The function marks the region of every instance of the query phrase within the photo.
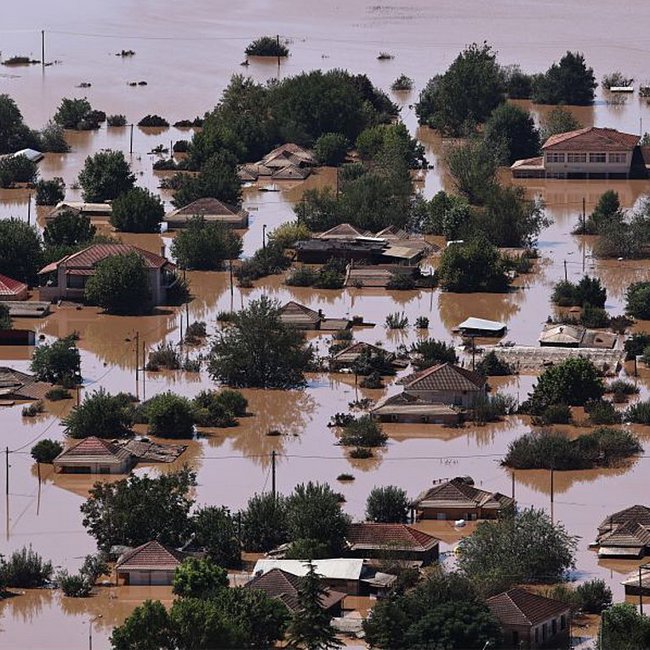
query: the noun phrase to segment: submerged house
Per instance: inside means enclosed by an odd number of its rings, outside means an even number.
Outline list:
[[[394,523],[374,523],[365,522],[350,524],[346,537],[347,550],[346,554],[351,557],[383,559],[390,558],[395,560],[415,562],[421,565],[428,565],[437,560],[439,556],[439,540],[431,535],[406,524]]]
[[[298,591],[300,587],[301,578],[293,574],[278,568],[274,568],[267,572],[258,575],[244,585],[244,589],[254,589],[264,591],[269,597],[281,601],[291,614],[301,611],[298,596]],[[345,593],[327,588],[320,602],[321,608],[334,617],[340,616],[342,611],[342,602],[347,597]]]
[[[175,571],[186,557],[184,553],[165,546],[156,541],[150,541],[138,547],[125,552],[120,557],[115,566],[115,570],[118,584],[137,586],[172,585]]]
[[[416,512],[416,518],[421,519],[454,520],[464,519],[466,520],[495,519],[504,509],[513,507],[515,503],[514,499],[498,492],[491,492],[476,488],[472,477],[457,477],[451,480],[438,483],[424,491],[412,502],[411,506]]]
[[[486,604],[499,623],[503,633],[503,643],[501,647],[534,649],[547,647],[556,649],[569,647],[570,641],[571,609],[566,603],[539,595],[520,588],[515,588],[488,598]]]
[[[598,527],[598,532],[595,545],[599,547],[598,553],[599,557],[627,557],[638,558],[650,554],[650,506],[636,505],[614,513],[606,518]]]
[[[382,422],[434,424],[453,426],[461,421],[462,414],[461,410],[452,406],[437,402],[432,402],[404,392],[399,394],[387,397],[378,401],[369,411],[371,417]]]
[[[366,342],[356,342],[334,354],[330,360],[329,367],[331,371],[337,371],[343,368],[348,368],[352,366],[364,356],[372,356],[381,355],[385,357],[388,362],[392,362],[395,358],[395,354],[384,349],[378,346],[373,345]]]
[[[112,213],[112,207],[111,203],[93,203],[66,201],[61,201],[46,215],[45,219],[46,223],[51,221],[63,212],[71,211],[79,215],[86,216],[92,221],[97,220],[105,221],[109,220]]]
[[[0,274],[0,301],[23,301],[27,299],[28,295],[28,285],[24,283],[4,275]]]
[[[610,349],[614,347],[617,341],[617,335],[613,333],[587,329],[583,326],[568,324],[562,324],[560,325],[550,325],[546,327],[540,335],[539,340],[540,346],[548,346],[572,348],[595,348]]]
[[[280,308],[280,319],[282,323],[303,330],[319,330],[323,319],[323,315],[321,311],[315,311],[295,301],[289,301]]]
[[[470,337],[474,336],[481,337],[499,337],[505,334],[507,327],[505,323],[474,317],[469,317],[456,327],[462,336]]]
[[[53,461],[54,470],[59,473],[76,474],[126,474],[135,465],[136,459],[126,448],[106,440],[91,436],[78,442],[58,455]]]
[[[0,400],[6,400],[23,401],[40,400],[44,399],[47,392],[53,388],[52,384],[39,381],[33,376],[8,367],[0,367]]]
[[[90,246],[46,266],[39,271],[41,282],[39,293],[42,300],[56,301],[61,300],[83,300],[85,287],[88,278],[94,275],[97,264],[110,257],[128,254],[134,252],[141,256],[147,268],[153,305],[165,304],[167,296],[167,289],[171,288],[177,280],[175,273],[175,265],[164,257],[138,247],[126,244],[98,244]]]
[[[559,178],[564,179],[617,178],[621,179],[634,178],[647,178],[647,170],[643,153],[639,144],[640,139],[638,135],[620,132],[614,129],[594,126],[552,135],[542,146],[542,156],[528,159],[518,160],[510,167],[514,178]]]
[[[193,217],[198,216],[202,217],[206,223],[221,223],[231,228],[238,229],[248,228],[249,214],[246,210],[233,206],[211,197],[205,197],[192,202],[165,215],[163,219],[170,229],[183,229]]]
[[[277,169],[292,165],[299,167],[310,167],[315,166],[319,163],[314,156],[309,150],[294,143],[286,143],[274,149],[263,157],[259,164],[272,169]]]

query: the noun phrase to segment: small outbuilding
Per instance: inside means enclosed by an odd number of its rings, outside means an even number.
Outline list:
[[[356,342],[334,354],[329,363],[330,370],[335,371],[352,366],[354,364],[365,355],[370,356],[383,355],[391,363],[395,358],[395,354],[387,351],[380,347],[366,342]]]
[[[112,442],[91,436],[82,440],[65,450],[54,459],[53,465],[56,472],[71,474],[126,474],[134,466],[136,459],[127,449]]]
[[[324,318],[322,312],[313,310],[295,301],[290,301],[281,307],[280,312],[280,319],[282,323],[302,330],[316,330],[320,329],[321,322]]]
[[[505,323],[474,317],[469,317],[457,326],[458,331],[464,336],[471,337],[471,336],[484,337],[500,337],[505,334],[507,327]]]
[[[185,558],[186,554],[163,545],[156,541],[150,541],[121,555],[115,566],[118,584],[137,586],[172,585],[175,571]]]
[[[4,275],[0,274],[0,301],[23,301],[27,299],[28,295],[28,285],[24,283]]]

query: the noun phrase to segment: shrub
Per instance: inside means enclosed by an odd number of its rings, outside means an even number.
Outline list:
[[[355,478],[352,474],[346,473],[342,473],[337,476],[337,480],[341,482],[347,482],[355,480]]]
[[[368,459],[373,457],[374,455],[371,449],[366,448],[362,447],[356,447],[349,452],[350,458],[355,459]]]
[[[193,400],[194,419],[197,426],[208,427],[231,427],[237,425],[237,421],[233,412],[224,405],[218,397],[219,394],[213,391],[202,391]]]
[[[36,205],[54,205],[63,200],[65,196],[65,183],[61,177],[56,177],[50,180],[39,180],[36,185]]]
[[[379,389],[384,387],[381,375],[378,372],[374,371],[360,381],[360,387],[370,389]]]
[[[427,368],[440,363],[449,363],[454,364],[458,362],[458,358],[453,345],[433,338],[429,338],[417,342],[411,346],[411,352],[414,356],[413,361],[414,366],[419,370]]]
[[[626,310],[633,318],[644,320],[650,320],[650,282],[636,282],[629,286],[626,293]]]
[[[293,247],[297,241],[306,240],[311,237],[311,232],[306,224],[296,220],[283,223],[268,234],[268,241],[284,249]]]
[[[607,295],[606,290],[601,284],[599,278],[591,278],[585,275],[577,284],[567,281],[560,281],[554,287],[551,299],[556,304],[560,306],[571,306],[576,305],[585,307],[588,305],[601,308],[605,305]]]
[[[295,269],[286,277],[285,284],[289,286],[298,286],[305,287],[314,285],[320,274],[315,270],[305,266],[304,266]]]
[[[63,98],[53,118],[54,122],[64,128],[76,130],[86,130],[97,129],[101,120],[95,119],[98,117],[93,114],[93,110],[90,104],[86,98],[76,99]]]
[[[343,429],[340,439],[340,444],[344,446],[357,447],[380,447],[385,446],[388,438],[384,432],[380,424],[375,421],[369,416],[365,415],[348,423]]]
[[[42,439],[33,446],[31,450],[31,457],[38,463],[43,463],[50,464],[63,450],[63,445],[57,441],[49,439]]]
[[[13,552],[3,563],[0,570],[1,571],[2,583],[10,587],[29,588],[35,588],[44,586],[49,580],[53,571],[53,567],[51,562],[47,562],[29,546]]]
[[[610,322],[610,317],[604,309],[599,307],[594,307],[590,304],[586,303],[583,308],[580,320],[581,325],[590,328],[604,328],[609,326]]]
[[[279,39],[271,36],[263,36],[250,43],[246,48],[245,53],[250,56],[279,57],[287,57],[289,54],[289,50],[287,46],[279,41]]]
[[[252,257],[242,262],[234,272],[239,281],[241,287],[243,282],[246,283],[266,276],[279,273],[288,268],[291,264],[291,259],[284,255],[284,249],[274,242],[269,242],[265,247],[256,251]]]
[[[169,127],[169,122],[164,118],[155,114],[148,114],[139,121],[137,125],[140,127],[150,127],[165,128]]]
[[[486,354],[476,366],[476,371],[486,376],[506,376],[514,374],[514,371],[511,365],[499,358],[494,351],[491,351]]]
[[[73,385],[81,382],[80,363],[80,353],[70,336],[47,344],[40,345],[35,348],[30,366],[31,370],[39,381],[57,384]]]
[[[504,416],[515,412],[516,408],[516,399],[508,395],[497,394],[493,396],[487,396],[477,399],[471,409],[471,419],[478,424],[497,421]]]
[[[323,267],[318,275],[314,286],[323,289],[340,289],[343,287],[345,280],[345,275],[334,270],[330,270]]]
[[[414,325],[416,329],[428,329],[429,325],[429,318],[425,316],[420,316],[416,318],[415,323]]]
[[[638,424],[650,425],[650,400],[643,402],[639,402],[629,407],[625,413],[624,416],[625,421],[627,421]]]
[[[67,417],[62,422],[65,427],[66,434],[72,438],[79,439],[94,436],[101,438],[117,438],[131,435],[133,422],[133,406],[132,397],[125,393],[120,393],[113,395],[101,388],[86,396],[79,406],[75,406]]]
[[[531,422],[535,425],[542,425],[565,424],[570,423],[572,420],[571,408],[565,404],[560,403],[550,405],[543,409],[538,415],[534,415]]]
[[[21,413],[23,417],[35,417],[40,414],[44,412],[45,409],[42,401],[39,400],[27,406],[24,406]]]
[[[409,321],[407,317],[404,312],[396,312],[389,314],[386,318],[386,327],[389,329],[404,329],[408,327]]]
[[[148,423],[148,430],[151,435],[169,438],[192,438],[194,433],[194,422],[192,404],[188,399],[170,392],[166,392],[155,396],[146,403],[146,411]]]
[[[163,368],[170,370],[177,370],[181,368],[182,362],[181,354],[175,348],[171,343],[160,343],[156,349],[150,352],[146,366],[146,370],[151,371],[157,371]]]
[[[107,115],[107,126],[112,127],[122,127],[127,125],[127,121],[126,117],[122,114]]]
[[[413,290],[415,287],[415,281],[413,277],[410,273],[403,271],[393,271],[387,283],[386,288],[392,290]]]
[[[606,386],[606,393],[620,393],[628,396],[640,393],[639,392],[639,387],[632,382],[621,379],[617,379]]]
[[[338,166],[344,162],[346,157],[349,144],[348,140],[343,134],[337,133],[325,133],[316,140],[314,147],[314,154],[319,163],[323,165],[334,166]]]
[[[66,597],[81,598],[88,597],[92,590],[92,585],[82,574],[69,574],[67,571],[63,570],[56,576],[56,581]]]
[[[580,609],[584,612],[590,614],[599,614],[612,605],[612,591],[602,579],[595,579],[586,582],[578,586],[576,590],[580,605]]]
[[[406,75],[402,73],[399,77],[396,78],[391,85],[391,89],[394,91],[407,91],[412,90],[413,86],[413,80]]]
[[[194,321],[187,327],[186,334],[186,339],[188,338],[199,339],[207,337],[207,327],[205,321]]]
[[[71,393],[66,388],[60,387],[54,387],[45,394],[45,398],[51,401],[59,401],[71,398]]]
[[[139,233],[148,232],[160,232],[160,223],[165,215],[164,207],[159,197],[142,188],[136,187],[120,195],[113,201],[110,222],[118,231]]]
[[[185,153],[189,151],[190,143],[188,140],[181,139],[174,142],[172,149],[173,153]]]
[[[622,418],[621,413],[615,409],[614,405],[610,402],[605,400],[590,400],[584,404],[585,411],[589,416],[590,421],[596,425],[608,425],[620,423]]]
[[[94,585],[98,578],[101,576],[109,573],[109,567],[102,553],[86,555],[79,573],[88,580],[91,585]]]

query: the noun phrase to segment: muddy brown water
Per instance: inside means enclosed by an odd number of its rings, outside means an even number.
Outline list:
[[[87,97],[95,107],[135,120],[155,112],[173,121],[202,114],[214,105],[231,74],[242,72],[260,81],[312,69],[343,67],[366,74],[385,91],[402,71],[415,79],[415,91],[392,96],[402,107],[402,119],[425,146],[432,164],[422,189],[427,197],[450,183],[437,159],[445,145],[438,135],[417,125],[412,105],[429,76],[443,71],[466,42],[493,42],[503,63],[519,63],[526,72],[544,69],[570,48],[584,51],[598,78],[618,68],[638,82],[646,82],[644,38],[650,5],[637,0],[620,7],[598,0],[589,9],[553,0],[545,3],[414,2],[373,4],[358,1],[312,5],[306,13],[285,0],[269,3],[243,1],[218,12],[202,1],[145,3],[128,0],[86,3],[81,13],[74,2],[50,3],[41,0],[12,7],[0,30],[2,56],[29,54],[40,59],[40,28],[46,28],[46,60],[61,62],[49,67],[0,68],[0,92],[14,96],[31,127],[41,127],[64,96]],[[450,428],[389,424],[390,445],[370,460],[351,460],[326,425],[332,413],[347,410],[349,401],[400,391],[391,380],[384,392],[359,389],[349,375],[311,375],[306,391],[245,391],[253,416],[242,420],[238,428],[208,431],[180,458],[198,471],[197,501],[239,509],[251,494],[270,488],[270,453],[278,451],[278,490],[287,493],[301,480],[327,481],[344,494],[346,512],[361,519],[367,494],[376,485],[397,484],[414,496],[436,479],[469,473],[484,488],[511,493],[511,474],[498,465],[511,440],[530,428],[522,417],[483,427]],[[650,189],[649,182],[551,181],[517,181],[545,201],[553,224],[540,235],[541,256],[532,274],[519,278],[512,292],[501,295],[453,295],[435,291],[389,292],[381,290],[322,291],[284,286],[280,277],[269,278],[252,289],[230,291],[227,273],[189,273],[194,297],[189,307],[190,320],[206,320],[211,335],[217,331],[216,312],[238,308],[264,293],[280,300],[296,299],[331,316],[360,315],[377,326],[355,331],[356,339],[393,346],[413,343],[423,332],[388,332],[383,325],[387,314],[402,310],[412,323],[420,314],[430,317],[429,336],[457,341],[451,330],[469,315],[501,320],[508,323],[507,340],[533,345],[552,307],[548,299],[551,286],[564,275],[564,260],[570,280],[588,272],[599,276],[608,289],[607,310],[622,314],[625,288],[633,281],[650,277],[648,262],[595,260],[590,256],[593,239],[572,237],[584,197],[588,212],[606,188],[618,190],[624,207],[630,207]],[[86,477],[60,477],[44,471],[40,487],[28,450],[39,437],[64,438],[60,421],[74,402],[48,403],[48,413],[33,419],[21,418],[21,404],[0,410],[2,445],[18,451],[10,456],[10,494],[4,505],[0,551],[5,554],[25,544],[72,571],[95,546],[82,527],[79,508],[93,480]],[[100,314],[96,309],[65,306],[43,320],[23,322],[49,338],[79,331],[84,381],[81,396],[102,386],[111,391],[128,390],[144,397],[169,389],[190,396],[214,385],[206,373],[149,373],[135,385],[134,335],[137,330],[149,349],[164,341],[179,342],[182,311],[172,308],[141,318],[119,318]],[[110,629],[148,596],[170,601],[169,589],[130,588],[102,589],[90,599],[74,600],[44,589],[17,595],[0,605],[0,648],[82,648],[88,642],[88,621],[102,614],[93,625],[94,648],[107,648]],[[602,576],[622,600],[621,581],[637,562],[601,561],[588,547],[601,520],[614,510],[646,501],[648,460],[642,457],[624,468],[555,474],[553,516],[579,538],[577,580]],[[332,170],[322,169],[304,183],[281,183],[279,193],[245,189],[245,205],[251,212],[251,226],[244,236],[245,256],[261,245],[263,223],[270,230],[293,217],[292,207],[306,188],[332,183]],[[70,188],[88,154],[107,147],[129,152],[129,129],[102,129],[96,132],[66,134],[73,150],[67,155],[48,154],[40,166],[42,177],[62,176],[69,185],[67,199],[79,199],[79,192]],[[614,106],[600,91],[593,107],[571,109],[582,122],[636,132],[650,121],[648,106],[635,95]],[[161,175],[152,173],[153,147],[191,137],[191,129],[145,130],[135,127],[131,162],[140,185],[157,191]],[[290,36],[292,56],[278,68],[275,62],[254,61],[240,68],[246,43],[265,32]],[[520,505],[551,508],[549,472],[516,472],[516,496]],[[0,217],[44,218],[27,190],[0,191]],[[535,378],[522,376],[490,382],[504,392],[524,400]],[[430,521],[422,526],[440,536],[447,551],[468,531]],[[157,252],[172,239],[167,235],[122,235],[123,240]],[[27,370],[29,351],[0,348],[0,363]],[[642,398],[647,400],[650,371],[643,370],[638,380]],[[650,428],[634,427],[644,442],[650,445]],[[339,483],[336,476],[346,471],[356,476],[353,482]],[[381,49],[396,55],[392,61],[375,60]],[[113,55],[124,48],[137,51],[127,60]],[[174,469],[139,466],[137,473]],[[146,80],[148,86],[131,88],[126,82]],[[549,108],[531,106],[538,119]],[[313,338],[323,352],[328,337]],[[75,88],[81,82],[91,82],[91,88]]]

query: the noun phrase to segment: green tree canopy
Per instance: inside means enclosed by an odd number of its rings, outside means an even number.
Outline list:
[[[586,66],[584,55],[580,53],[567,51],[558,63],[553,63],[546,73],[535,77],[533,84],[533,93],[532,98],[535,103],[550,104],[590,105],[594,99],[594,91],[598,84],[595,79],[593,69]]]
[[[36,279],[42,258],[41,241],[36,228],[18,219],[10,218],[0,220],[0,273],[17,280],[32,284]]]
[[[300,387],[305,384],[304,372],[308,369],[313,357],[313,350],[305,345],[304,336],[301,332],[285,325],[281,322],[279,304],[263,295],[259,300],[252,300],[246,308],[235,314],[229,327],[219,333],[210,353],[208,365],[210,376],[231,386],[240,387],[281,388],[285,389]]]
[[[409,508],[409,503],[406,492],[402,489],[398,487],[389,485],[390,486],[374,487],[367,498],[366,505],[366,519],[372,522],[389,523],[401,523],[406,522]]]
[[[650,617],[639,613],[636,606],[630,603],[617,603],[602,613],[597,645],[597,650],[636,650],[642,648],[650,647]]]
[[[30,368],[38,380],[57,384],[72,385],[81,383],[81,360],[79,351],[73,339],[68,337],[40,345],[35,348],[31,361]]]
[[[278,38],[271,36],[262,36],[255,40],[246,47],[245,53],[250,56],[284,57],[289,56],[289,49],[285,44],[280,42]]]
[[[156,395],[145,403],[145,411],[148,424],[148,430],[151,435],[168,438],[192,438],[194,434],[194,417],[192,403],[185,397],[168,391]]]
[[[110,640],[113,650],[175,650],[174,637],[170,617],[164,605],[159,601],[146,600],[142,605],[137,606],[121,625],[114,627]]]
[[[89,217],[73,210],[64,210],[58,213],[54,219],[47,223],[43,232],[43,239],[48,246],[77,246],[81,244],[89,243],[95,236],[96,232],[96,227],[92,225]]]
[[[36,205],[54,205],[63,200],[65,196],[65,183],[62,177],[55,177],[49,180],[39,180],[36,184]]]
[[[577,130],[583,126],[577,119],[570,110],[565,107],[560,105],[552,108],[541,120],[541,126],[540,135],[542,144],[550,137],[557,134]]]
[[[6,154],[13,153],[21,149],[30,147],[34,148],[38,148],[38,134],[30,130],[24,123],[22,113],[13,99],[8,94],[0,94],[0,154]]]
[[[151,310],[152,304],[151,300],[152,296],[148,270],[142,256],[134,251],[125,254],[113,255],[102,260],[95,266],[95,274],[88,279],[85,287],[84,298],[88,303],[97,305],[105,309],[108,313],[124,315],[130,315],[141,314]]]
[[[626,292],[626,310],[632,317],[643,320],[650,320],[650,282],[635,282],[629,286]]]
[[[506,164],[510,164],[519,159],[529,158],[539,154],[540,146],[540,137],[531,114],[512,104],[505,103],[500,105],[493,111],[485,125],[485,140],[494,150],[498,151],[503,155],[502,162]]]
[[[451,147],[446,153],[445,160],[455,186],[459,193],[467,199],[472,205],[483,205],[496,185],[496,175],[500,153],[487,144],[485,140],[477,138],[472,138],[464,142]]]
[[[279,494],[263,493],[253,495],[248,501],[246,508],[241,514],[242,532],[242,543],[244,550],[251,552],[267,552],[288,541],[287,504],[286,498]]]
[[[113,545],[137,546],[152,540],[176,547],[186,541],[189,529],[189,513],[194,501],[187,493],[196,485],[195,473],[186,468],[174,473],[162,474],[154,478],[146,474],[142,476],[134,475],[113,483],[96,483],[90,491],[88,499],[80,506],[83,517],[82,524],[96,541],[100,550],[108,552]]]
[[[343,135],[339,133],[323,133],[316,141],[314,145],[314,154],[319,163],[323,165],[338,166],[345,161],[349,144],[347,138]]]
[[[132,435],[133,415],[132,397],[124,393],[112,395],[101,388],[86,396],[80,405],[74,407],[67,417],[62,420],[67,435],[76,439],[92,436],[103,438],[118,438]]]
[[[444,74],[432,78],[424,88],[416,105],[416,111],[420,124],[425,124],[448,135],[457,136],[472,132],[478,124],[484,123],[492,112],[504,99],[503,77],[496,59],[496,54],[486,42],[481,45],[474,43],[465,48],[457,57]]]
[[[100,151],[86,158],[83,168],[78,177],[82,190],[83,199],[87,202],[97,202],[112,201],[122,194],[132,189],[136,178],[132,173],[129,165],[121,151]]]
[[[3,158],[0,159],[0,188],[13,188],[16,183],[26,183],[30,184],[35,183],[39,173],[37,164],[26,156],[21,154]]]
[[[64,128],[85,130],[86,127],[84,123],[87,119],[93,110],[91,105],[86,98],[63,98],[53,118],[54,122]]]
[[[182,231],[178,232],[172,243],[171,252],[178,265],[183,268],[203,270],[217,270],[222,269],[225,260],[237,259],[242,251],[242,243],[240,237],[224,224],[220,223],[209,223],[201,216],[193,216]]]
[[[192,528],[195,543],[206,551],[208,559],[220,566],[238,568],[241,563],[240,546],[237,535],[237,529],[233,517],[226,507],[206,506],[198,510],[192,517]]]
[[[159,197],[153,194],[146,189],[134,187],[115,198],[112,204],[110,222],[117,230],[125,232],[159,232],[160,224],[164,216],[164,207]]]
[[[222,589],[228,588],[229,584],[227,572],[210,559],[205,558],[189,557],[184,560],[176,569],[173,580],[173,593],[178,596],[183,597],[204,598],[212,596]]]
[[[36,462],[43,463],[50,463],[64,450],[63,446],[60,442],[49,439],[41,439],[32,448],[30,453],[32,457]]]

